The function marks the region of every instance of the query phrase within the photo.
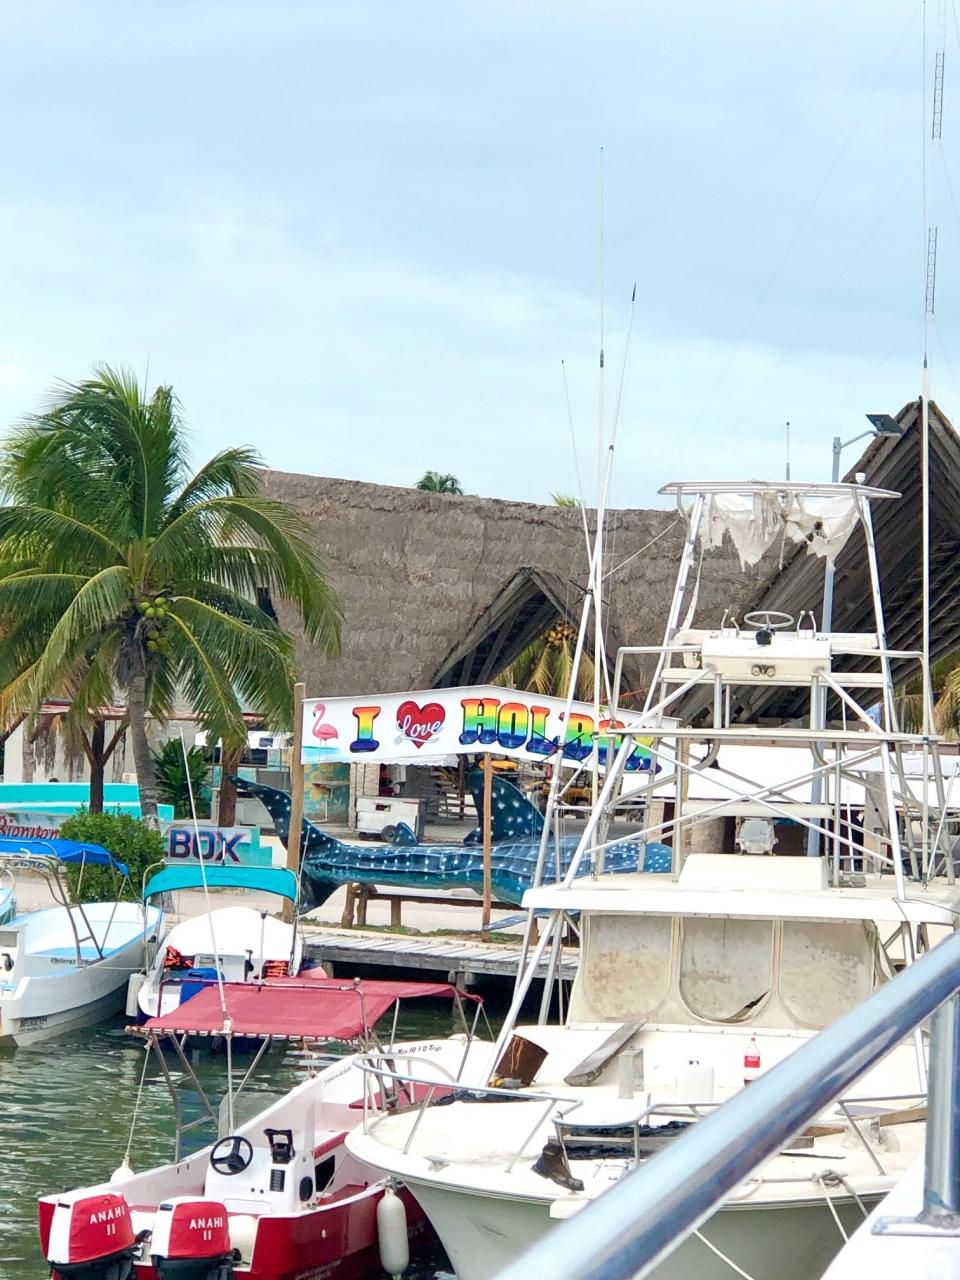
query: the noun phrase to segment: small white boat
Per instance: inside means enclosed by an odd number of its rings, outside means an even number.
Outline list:
[[[125,877],[127,869],[100,846],[53,840],[49,841],[6,841],[0,851],[9,871],[24,870],[43,875],[57,905],[13,916],[0,926],[0,1044],[28,1045],[100,1020],[121,1009],[129,975],[142,966],[148,939],[158,935],[163,921],[162,911],[132,902],[109,902],[72,905],[60,876],[60,864],[71,862],[113,866]],[[5,900],[0,896],[0,915]]]
[[[154,951],[145,973],[131,976],[127,1012],[143,1020],[170,1012],[215,980],[238,983],[298,975],[302,962],[302,938],[297,927],[255,907],[233,905],[220,907],[176,924]],[[197,864],[165,867],[150,878],[144,889],[144,901],[189,889],[236,889],[271,894],[296,904],[298,883],[293,873],[283,868],[201,866]]]

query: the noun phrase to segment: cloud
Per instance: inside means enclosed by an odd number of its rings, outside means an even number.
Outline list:
[[[0,423],[37,406],[54,377],[80,378],[95,360],[125,362],[177,387],[201,455],[238,440],[254,443],[273,466],[407,484],[429,466],[458,474],[468,491],[538,501],[575,486],[559,361],[566,360],[584,480],[592,493],[596,447],[598,149],[605,145],[607,414],[616,397],[630,289],[638,281],[638,303],[624,399],[614,500],[644,506],[662,481],[690,474],[781,474],[784,420],[793,423],[794,474],[827,475],[831,436],[857,434],[865,410],[897,410],[919,383],[920,224],[916,84],[917,13],[890,1],[872,7],[871,22],[824,0],[803,7],[722,6],[697,0],[679,9],[603,0],[592,6],[543,0],[470,6],[223,2],[124,4],[93,0],[81,16],[60,2],[19,7],[2,17],[9,72],[0,91],[0,135],[11,180],[0,194],[1,343]],[[931,158],[931,212],[942,228],[934,384],[948,412],[955,389],[948,359],[957,339],[951,306],[959,229],[936,156]]]

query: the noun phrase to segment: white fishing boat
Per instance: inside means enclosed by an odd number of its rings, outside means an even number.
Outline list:
[[[578,1211],[877,989],[958,923],[960,903],[945,825],[946,802],[935,739],[901,731],[893,693],[891,662],[916,662],[929,684],[923,656],[888,647],[870,507],[899,495],[862,484],[750,483],[667,485],[687,523],[687,536],[661,646],[620,650],[612,685],[610,765],[565,880],[528,890],[525,956],[513,1002],[482,1087],[437,1107],[429,1098],[403,1112],[369,1117],[346,1141],[354,1156],[403,1181],[422,1204],[462,1280],[489,1280],[554,1224]],[[898,1047],[744,1184],[653,1273],[661,1280],[726,1280],[731,1274],[809,1280],[822,1272],[852,1226],[887,1192],[923,1148],[926,1056],[920,1036]],[[812,616],[764,613],[703,624],[695,616],[701,572],[726,534],[748,564],[789,542],[829,561],[855,529],[864,540],[873,607],[872,630],[857,634],[823,631]],[[542,961],[558,974],[563,935],[572,928],[579,934],[580,962],[562,1026],[534,1025],[520,1025],[520,1009]],[[604,875],[604,854],[620,841],[666,839],[673,847],[672,875]],[[623,661],[649,658],[655,670],[642,712],[617,707]],[[624,763],[639,739],[647,743],[656,763],[638,790],[625,786]],[[540,865],[550,867],[550,840],[559,834],[568,776],[554,785]],[[790,778],[769,782],[771,753],[803,748],[807,763]],[[807,856],[777,854],[797,827],[812,833]],[[910,759],[922,758],[927,785],[919,798],[908,782]],[[708,773],[716,799],[695,798],[690,781]],[[768,708],[779,694],[795,711],[777,721]],[[381,1077],[390,1065],[372,1055],[367,1068]],[[723,756],[724,747],[738,747],[736,769]],[[764,723],[752,712],[763,694]],[[575,879],[584,859],[593,875]],[[693,832],[700,852],[686,852]]]
[[[71,904],[59,870],[64,862],[112,867],[125,878],[127,868],[99,846],[61,840],[39,841],[6,841],[0,857],[11,871],[27,872],[43,877],[57,905],[15,915],[0,926],[0,1044],[28,1045],[98,1021],[121,1009],[129,976],[143,966],[146,945],[157,937],[163,922],[162,911],[129,901]]]
[[[424,1218],[414,1199],[345,1151],[344,1137],[370,1111],[407,1105],[423,1091],[401,1080],[405,1073],[428,1079],[427,1092],[448,1096],[474,1056],[487,1057],[491,1045],[474,1039],[480,1004],[447,984],[333,980],[319,976],[209,986],[170,1012],[138,1028],[171,1091],[176,1129],[173,1161],[135,1173],[137,1133],[133,1130],[123,1159],[112,1177],[95,1185],[41,1196],[38,1207],[40,1245],[56,1280],[226,1280],[304,1280],[305,1276],[358,1280],[377,1273],[378,1261],[391,1276],[404,1271],[413,1248],[429,1239]],[[189,1047],[210,1036],[261,1041],[260,1053],[238,1082],[231,1077],[229,1046],[226,1054],[227,1084],[223,1101],[216,1107],[195,1073]],[[401,1002],[423,997],[450,1000],[459,1012],[463,1034],[457,1038],[410,1042],[396,1038]],[[307,1078],[278,1100],[243,1092],[270,1042],[300,1048]],[[327,1042],[368,1051],[378,1046],[395,1067],[395,1075],[381,1087],[359,1067],[357,1055],[335,1058],[321,1051]],[[184,1150],[183,1142],[202,1125],[209,1125],[215,1139],[198,1150]],[[70,1178],[67,1152],[59,1181]],[[465,1008],[473,1000],[477,1011],[468,1019]]]
[[[127,1007],[128,1014],[148,1018],[167,1013],[212,982],[246,983],[273,977],[294,976],[301,970],[304,941],[296,924],[283,921],[262,908],[239,905],[214,906],[214,896],[207,911],[179,922],[156,944],[145,973],[131,976]],[[189,890],[241,890],[247,893],[264,893],[295,904],[297,900],[297,877],[287,869],[240,866],[202,866],[198,863],[163,867],[150,877],[144,888],[144,902]]]

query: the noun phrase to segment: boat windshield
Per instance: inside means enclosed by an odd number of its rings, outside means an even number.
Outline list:
[[[698,1018],[719,1022],[740,1022],[746,1020],[770,994],[772,982],[774,926],[772,920],[735,919],[702,917],[683,919],[681,925],[679,988],[684,1003]]]
[[[809,1028],[823,1028],[864,1000],[889,973],[875,923],[863,920],[821,920],[589,913],[584,918],[583,956],[571,1004],[572,1020],[651,1021],[725,1025],[746,1023]]]

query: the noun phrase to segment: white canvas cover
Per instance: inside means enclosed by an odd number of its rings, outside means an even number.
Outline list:
[[[853,494],[843,493],[809,495],[771,490],[750,495],[724,492],[709,494],[700,531],[701,544],[708,550],[722,545],[724,533],[729,533],[739,556],[742,569],[753,565],[778,542],[806,542],[808,553],[832,560],[846,541],[859,516]]]

